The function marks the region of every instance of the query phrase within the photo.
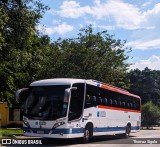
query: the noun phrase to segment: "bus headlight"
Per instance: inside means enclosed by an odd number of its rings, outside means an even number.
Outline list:
[[[66,123],[64,122],[58,122],[54,124],[53,129],[58,127]]]

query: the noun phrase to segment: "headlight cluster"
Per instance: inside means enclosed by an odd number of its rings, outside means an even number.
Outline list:
[[[53,128],[56,128],[66,123],[64,122],[58,122],[54,124]]]
[[[24,117],[23,122],[26,126],[30,128],[30,126],[26,118],[25,119]]]

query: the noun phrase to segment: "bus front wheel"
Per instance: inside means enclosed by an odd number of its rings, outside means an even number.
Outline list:
[[[83,143],[88,143],[90,139],[93,135],[93,127],[92,127],[89,125],[88,125],[85,127],[83,139]]]

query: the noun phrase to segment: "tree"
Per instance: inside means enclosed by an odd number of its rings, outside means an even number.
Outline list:
[[[127,70],[129,65],[125,62],[129,57],[124,53],[130,49],[124,47],[125,41],[118,40],[114,39],[114,36],[109,35],[106,31],[94,33],[92,26],[87,26],[89,27],[81,29],[77,37],[68,39],[59,39],[52,44],[52,49],[49,58],[52,60],[48,60],[44,65],[45,72],[43,71],[48,78],[51,77],[55,78],[56,77],[80,78],[89,79],[94,79],[98,80],[119,86],[124,87],[128,87],[129,83],[126,78]]]
[[[41,79],[62,77],[73,78],[77,78],[94,79],[98,80],[115,85],[125,88],[129,88],[129,82],[126,77],[127,71],[129,65],[125,61],[129,58],[125,53],[131,49],[124,47],[125,41],[118,40],[114,39],[114,36],[109,35],[106,31],[94,33],[92,26],[88,26],[87,28],[81,29],[77,37],[76,38],[62,39],[60,38],[52,43],[50,43],[50,39],[48,36],[40,34],[36,29],[36,27],[45,10],[48,9],[38,0],[2,0],[0,3],[0,18],[1,16],[0,25],[0,69],[0,100],[3,101],[3,100],[7,101],[11,104],[13,104],[15,91],[20,88],[28,86],[32,81]]]
[[[15,91],[20,87],[28,85],[30,81],[34,79],[31,74],[31,68],[36,67],[31,64],[35,58],[42,58],[38,56],[43,56],[41,51],[34,46],[40,47],[36,40],[40,40],[37,33],[36,26],[39,21],[47,7],[37,0],[1,0],[0,3],[0,44],[0,84],[1,82],[0,89],[0,100],[7,101],[11,104],[13,100]],[[34,56],[36,52],[36,57]],[[36,68],[35,72],[38,70]]]
[[[142,106],[142,123],[143,125],[148,127],[152,125],[155,125],[160,124],[160,111],[159,107],[158,107],[155,105],[150,101],[146,103]]]
[[[160,71],[158,70],[150,70],[150,69],[146,67],[144,70],[140,71],[139,69],[131,70],[128,75],[129,80],[130,78],[131,85],[130,90],[131,92],[136,94],[140,96],[142,100],[142,104],[147,103],[145,102],[151,101],[156,105],[160,107]]]

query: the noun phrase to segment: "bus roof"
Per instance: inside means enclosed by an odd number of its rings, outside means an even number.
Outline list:
[[[36,81],[31,83],[30,86],[42,86],[57,85],[70,85],[74,83],[84,83],[86,82],[88,84],[99,87],[105,89],[119,93],[130,96],[137,98],[141,98],[137,95],[135,95],[131,93],[126,90],[110,85],[104,83],[99,81],[93,80],[78,79],[70,78],[57,78],[53,79],[47,79]]]
[[[85,80],[83,79],[79,79],[65,78],[57,78],[53,79],[47,79],[36,81],[30,84],[30,86],[46,86],[49,85],[47,86],[52,85],[69,85],[75,83],[84,83]]]

